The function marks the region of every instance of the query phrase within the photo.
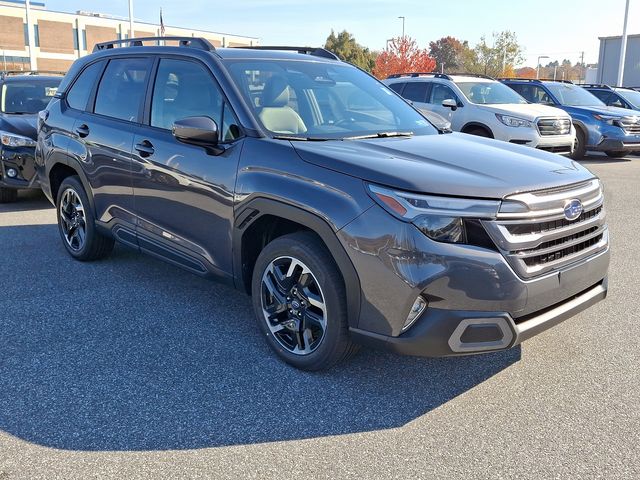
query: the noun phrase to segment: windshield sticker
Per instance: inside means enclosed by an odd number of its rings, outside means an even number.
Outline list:
[[[45,90],[45,96],[50,97],[56,96],[55,95],[58,89],[57,87],[46,87]]]

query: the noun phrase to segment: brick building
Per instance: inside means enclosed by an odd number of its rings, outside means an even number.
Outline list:
[[[75,13],[58,12],[47,10],[44,3],[36,0],[30,2],[29,24],[23,0],[0,0],[0,70],[43,70],[66,71],[75,59],[91,53],[96,43],[116,39],[129,38],[129,19],[113,17],[95,13],[79,11]],[[258,38],[174,27],[165,25],[165,36],[193,36],[207,38],[214,46],[237,46],[258,45]],[[160,36],[160,24],[134,22],[134,37]],[[29,37],[33,39],[34,46],[30,46]],[[33,30],[29,36],[29,26]]]

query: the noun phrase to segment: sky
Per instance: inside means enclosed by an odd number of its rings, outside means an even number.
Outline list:
[[[352,33],[360,44],[375,50],[383,50],[387,39],[402,35],[402,21],[398,16],[405,16],[405,32],[416,40],[420,46],[426,48],[429,42],[448,35],[467,41],[473,46],[484,34],[490,42],[492,33],[508,29],[514,31],[525,50],[525,64],[535,66],[538,55],[546,55],[551,58],[540,63],[568,58],[574,63],[579,60],[583,50],[586,63],[597,63],[600,36],[622,35],[625,0],[538,0],[532,1],[510,0],[324,0],[314,2],[287,0],[134,0],[134,18],[139,21],[158,22],[161,6],[165,24],[175,26],[257,37],[261,44],[310,46],[323,45],[331,30],[340,31],[345,29]],[[128,18],[128,0],[93,1],[89,0],[44,0],[48,9],[72,12],[80,9]],[[630,0],[628,34],[640,34],[640,0]]]

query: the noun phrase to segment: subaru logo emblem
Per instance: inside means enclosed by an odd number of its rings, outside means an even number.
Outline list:
[[[567,201],[564,207],[564,214],[566,219],[570,221],[575,220],[580,217],[583,212],[583,206],[580,200],[576,199],[571,200]]]
[[[299,309],[301,305],[300,304],[297,300],[293,300],[291,303],[292,308],[297,310],[298,309]]]

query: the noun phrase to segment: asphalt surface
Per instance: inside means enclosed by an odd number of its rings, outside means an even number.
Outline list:
[[[301,373],[277,361],[258,333],[248,297],[119,246],[108,260],[90,264],[74,262],[66,255],[57,232],[54,211],[40,195],[25,195],[19,203],[0,207],[0,480],[74,478],[446,478],[640,478],[640,240],[640,156],[617,160],[594,156],[583,163],[604,179],[613,250],[608,300],[507,352],[453,359],[410,358],[363,350],[352,361],[324,374]]]

